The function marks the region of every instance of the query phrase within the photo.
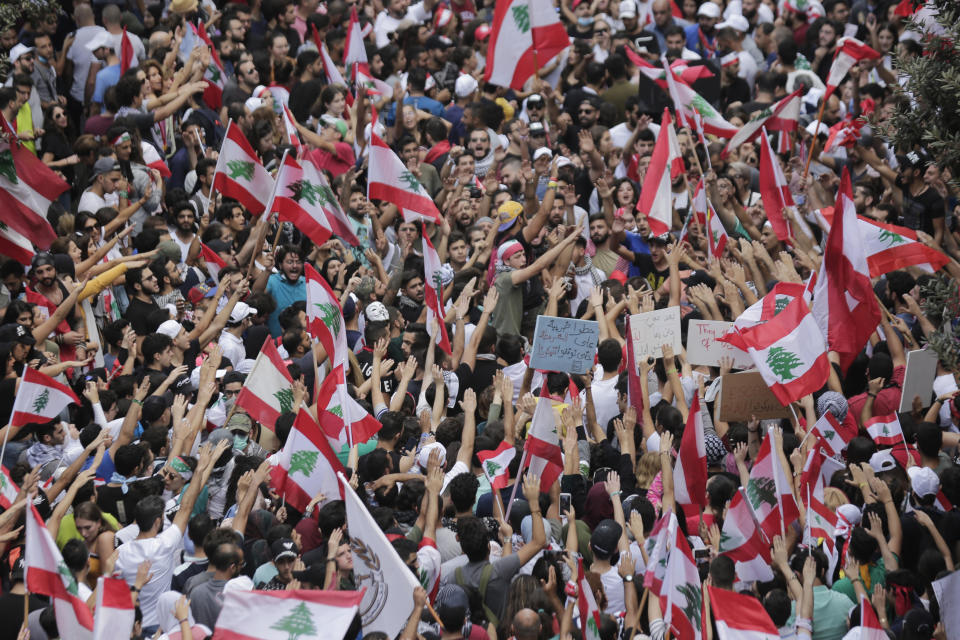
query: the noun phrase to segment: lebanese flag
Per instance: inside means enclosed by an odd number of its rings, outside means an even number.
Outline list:
[[[336,473],[345,471],[327,440],[320,426],[306,408],[301,407],[283,449],[278,453],[276,464],[270,470],[271,486],[289,503],[302,514],[314,495],[322,493],[327,501],[343,498],[342,490]]]
[[[570,45],[570,39],[553,5],[546,2],[529,2],[525,0],[502,0],[496,3],[488,48],[484,78],[484,82],[519,90],[536,71],[537,65],[544,66]]]
[[[349,395],[347,389],[344,365],[337,365],[324,380],[317,393],[317,402],[320,426],[331,447],[339,451],[346,445],[350,446],[367,442],[379,431],[382,425]]]
[[[861,617],[860,616],[859,640],[888,640],[889,637],[881,625],[876,612],[871,603],[867,598],[861,595],[859,600]]]
[[[32,244],[25,236],[12,229],[4,222],[0,221],[0,254],[11,258],[24,265],[31,265],[35,252]]]
[[[743,490],[741,489],[734,494],[723,522],[719,552],[748,567],[753,566],[758,559],[761,564],[769,565],[771,558],[771,544],[764,538],[744,497]],[[767,567],[766,575],[754,576],[737,573],[741,580],[750,580],[755,579],[768,580],[774,577]]]
[[[307,590],[249,591],[234,590],[223,593],[223,604],[213,634],[213,640],[289,640],[293,638],[322,636],[333,638],[342,638],[352,624],[366,591]]]
[[[345,324],[338,299],[330,286],[309,263],[304,263],[306,285],[307,309],[307,331],[321,342],[331,363],[331,368],[346,363],[348,351]]]
[[[388,201],[400,208],[405,221],[414,222],[418,220],[439,223],[441,216],[433,200],[418,179],[413,175],[396,154],[374,131],[371,126],[371,141],[369,151],[368,186],[368,198]]]
[[[651,590],[651,593],[663,593],[663,584],[666,576],[667,558],[669,551],[672,547],[678,527],[678,519],[673,511],[668,511],[662,515],[655,525],[645,543],[648,557],[643,586]]]
[[[859,215],[857,220],[863,247],[871,277],[878,277],[889,272],[915,266],[930,273],[937,271],[949,262],[949,258],[941,252],[926,245],[918,239],[915,231],[901,226],[880,222]],[[822,215],[828,223],[832,222],[832,212],[821,210]]]
[[[719,217],[707,198],[702,177],[698,182],[694,192],[693,206],[697,221],[704,229],[708,242],[709,254],[711,259],[721,259],[729,239],[728,235]]]
[[[93,638],[94,622],[93,616],[87,604],[79,598],[77,582],[66,565],[54,540],[34,506],[30,505],[26,517],[26,548],[24,556],[26,571],[26,586],[28,591],[34,594],[47,596],[52,599],[55,611],[55,616],[60,637],[81,640],[89,640]],[[127,589],[128,602],[130,597]]]
[[[122,75],[132,67],[138,64],[137,58],[134,52],[134,48],[127,32],[127,28],[124,27],[121,35],[120,52],[120,73]]]
[[[281,115],[283,120],[286,139],[290,145],[294,148],[297,159],[301,158],[304,152],[304,147],[297,131],[294,118],[289,108],[286,104],[282,104],[282,111]]]
[[[317,33],[315,28],[313,28],[315,41],[319,43],[318,47],[320,51],[328,84],[336,84],[345,87],[349,86],[334,63],[324,42],[322,42]],[[348,122],[350,118],[349,111],[349,107],[353,105],[354,99],[353,93],[348,90],[345,96],[345,107],[343,116]]]
[[[716,625],[719,640],[777,640],[781,637],[776,626],[763,607],[759,606],[756,598],[708,585],[710,603]]]
[[[0,506],[4,509],[9,509],[16,500],[20,490],[10,477],[8,472],[5,467],[0,466]]]
[[[797,129],[801,105],[801,90],[798,90],[763,110],[744,125],[737,132],[729,141],[722,153],[722,157],[726,157],[729,153],[743,144],[751,141],[758,137],[763,129],[774,131],[789,132]]]
[[[57,236],[46,217],[49,207],[70,185],[45,165],[35,154],[21,145],[4,117],[0,113],[0,210],[4,211],[3,222],[38,248],[46,249]]]
[[[208,47],[210,52],[210,60],[204,73],[203,79],[208,84],[203,94],[204,101],[210,109],[218,110],[222,105],[222,96],[226,83],[226,74],[222,63],[219,57],[217,50],[207,33],[203,22],[199,20],[197,26],[190,25],[196,32],[198,40]]]
[[[864,426],[870,436],[877,445],[892,446],[896,445],[904,441],[904,437],[897,413],[892,413],[886,416],[876,416],[864,423]]]
[[[359,246],[359,241],[341,208],[337,197],[322,173],[309,157],[304,157],[300,163],[288,153],[284,156],[276,178],[276,190],[267,210],[278,213],[280,220],[291,222],[317,245],[321,245],[335,235],[351,246]]]
[[[586,578],[582,557],[577,560],[577,603],[582,636],[583,640],[600,640],[599,624],[601,612],[597,604],[591,586]]]
[[[274,188],[274,180],[264,167],[239,127],[230,121],[219,154],[214,176],[213,187],[223,195],[238,201],[255,216],[262,214],[266,208]]]
[[[343,64],[346,69],[350,69],[355,63],[368,64],[368,62],[361,29],[358,18],[358,15],[355,4],[351,8],[347,31],[347,35],[343,55]]]
[[[707,462],[705,448],[703,420],[700,405],[699,394],[695,394],[691,404],[685,429],[683,433],[674,470],[674,486],[676,502],[686,509],[694,504],[702,509],[706,507]]]
[[[828,411],[823,414],[811,428],[813,433],[830,456],[838,455],[845,449],[851,438],[846,438],[843,427],[831,413]]]
[[[227,266],[225,261],[219,255],[219,254],[205,244],[200,241],[200,255],[206,264],[210,277],[217,282],[219,281],[219,273],[221,269]]]
[[[687,540],[680,529],[675,531],[668,557],[664,582],[659,597],[664,624],[673,631],[674,638],[697,639],[702,638],[702,600],[701,583],[698,569]]]
[[[480,461],[484,474],[494,491],[501,489],[509,483],[509,466],[516,454],[516,448],[508,442],[504,441],[494,450],[481,451],[477,452],[477,457]]]
[[[135,622],[135,610],[132,601],[130,589],[125,580],[111,577],[100,576],[98,580],[93,636],[95,640],[104,640],[129,637]]]
[[[628,406],[634,407],[637,416],[642,418],[645,398],[643,396],[642,388],[640,382],[638,364],[636,358],[634,345],[632,339],[627,339],[626,344],[626,363],[628,378],[627,394],[628,398]],[[630,324],[630,314],[626,319],[625,336],[632,336]]]
[[[780,456],[772,451],[771,445],[773,438],[771,429],[763,440],[755,462],[750,472],[750,479],[746,488],[746,497],[750,507],[767,539],[772,540],[775,535],[781,535],[785,527],[799,518],[799,510],[792,491],[791,475],[782,467]]]
[[[703,128],[706,133],[723,138],[728,138],[736,134],[737,128],[723,118],[721,114],[702,96],[684,82],[674,82],[673,88],[679,101],[682,113],[688,121],[692,121],[695,113],[699,113],[703,123]]]
[[[380,95],[382,100],[388,100],[392,98],[393,94],[393,88],[383,81],[378,79],[372,75],[367,64],[354,64],[354,82],[357,89],[364,87],[368,94],[376,95]]]
[[[252,367],[236,400],[237,407],[245,410],[253,419],[272,430],[281,414],[295,412],[298,408],[293,405],[292,378],[271,337],[268,335]]]
[[[560,446],[555,414],[553,410],[553,401],[543,396],[537,403],[524,446],[526,461],[523,468],[529,468],[531,473],[540,477],[540,490],[545,493],[549,491],[555,480],[562,474],[563,468],[562,451]]]
[[[639,200],[635,209],[647,216],[651,234],[661,235],[670,231],[673,219],[671,175],[675,161],[679,160],[682,164],[682,157],[677,154],[676,135],[669,112],[665,109],[657,139],[648,168]]]
[[[722,339],[730,344],[748,352],[767,385],[784,406],[821,388],[830,375],[826,344],[813,316],[802,299],[795,299],[778,315],[764,324],[726,334]]]
[[[675,76],[676,71],[669,65],[665,56],[661,54],[661,63],[665,71],[664,75],[668,94],[673,102],[675,115],[677,115],[678,123],[681,127],[691,127],[684,114],[685,110],[679,93],[677,77]]]
[[[57,418],[66,407],[72,404],[82,404],[69,387],[30,367],[25,367],[23,376],[19,384],[9,425],[16,426],[23,426],[30,423],[45,423]]]
[[[773,152],[765,132],[761,130],[760,139],[759,180],[761,199],[768,219],[778,239],[785,242],[791,238],[792,234],[789,223],[783,213],[784,209],[795,206],[788,184],[778,160]]]
[[[144,159],[144,163],[149,167],[158,171],[163,178],[168,178],[172,177],[172,173],[160,154],[154,146],[148,142],[141,140],[141,151]]]
[[[837,522],[837,516],[825,504],[821,498],[811,494],[808,499],[806,518],[807,531],[808,533],[806,543],[811,546],[816,546],[817,539],[823,539],[824,543],[830,550],[832,555],[836,545],[835,539]]]
[[[735,319],[733,326],[726,335],[734,334],[734,329],[745,329],[769,321],[785,309],[796,298],[803,297],[807,303],[811,298],[809,287],[803,284],[783,282],[778,282],[763,298],[749,307]]]
[[[439,332],[434,341],[447,353],[452,355],[452,351],[444,319],[443,287],[441,273],[441,262],[437,253],[431,242],[425,224],[423,230],[423,244],[425,303],[427,307],[427,328],[431,327],[434,319],[439,326]]]
[[[853,37],[842,37],[837,42],[834,57],[826,82],[826,90],[822,99],[826,101],[836,88],[840,85],[852,66],[862,59],[880,59],[882,55],[867,45]]]
[[[866,254],[855,211],[849,174],[844,167],[835,208],[834,220],[827,239],[822,263],[814,291],[812,313],[823,335],[827,337],[830,350],[839,352],[841,369],[845,370],[863,347],[880,322],[881,314],[871,283]]]
[[[865,121],[859,118],[855,120],[848,113],[846,117],[829,128],[829,134],[823,150],[824,153],[828,153],[838,146],[850,146],[856,143],[860,135],[860,131]]]

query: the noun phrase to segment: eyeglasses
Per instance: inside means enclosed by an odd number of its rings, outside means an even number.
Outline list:
[[[592,113],[596,110],[592,108],[579,108],[579,113]]]
[[[598,35],[605,34],[609,34],[610,30],[606,28],[602,29],[597,29],[593,32]]]

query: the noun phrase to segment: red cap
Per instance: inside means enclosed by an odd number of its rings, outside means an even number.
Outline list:
[[[491,30],[489,26],[485,24],[480,24],[475,30],[474,34],[475,40],[484,40],[488,38],[490,34]]]

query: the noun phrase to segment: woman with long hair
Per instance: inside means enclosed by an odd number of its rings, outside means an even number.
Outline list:
[[[96,503],[87,501],[81,503],[74,508],[73,518],[76,529],[90,553],[89,558],[90,568],[87,578],[88,585],[94,588],[101,573],[100,564],[113,553],[115,534],[119,527],[117,521],[112,515],[102,512]]]
[[[68,182],[73,182],[73,165],[79,163],[79,156],[74,153],[67,129],[68,121],[65,108],[57,103],[45,109],[44,134],[41,141],[41,147],[43,151],[41,159],[47,167],[60,171]]]

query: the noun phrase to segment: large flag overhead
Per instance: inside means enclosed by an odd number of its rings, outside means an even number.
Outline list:
[[[792,490],[790,475],[783,467],[779,453],[772,450],[773,432],[771,428],[762,442],[755,462],[750,472],[750,478],[746,488],[746,497],[759,525],[768,540],[772,540],[775,535],[782,535],[785,528],[799,517],[799,511]]]
[[[276,465],[271,468],[271,485],[296,509],[302,513],[315,495],[323,493],[328,502],[342,496],[342,488],[337,479],[337,473],[343,473],[343,468],[323,433],[320,426],[306,408],[301,407],[283,449],[277,455]]]
[[[265,210],[274,188],[274,180],[266,170],[238,125],[230,121],[219,154],[213,182],[213,187],[223,195],[238,201],[254,215],[260,215]]]
[[[24,555],[26,570],[26,587],[30,593],[47,596],[52,599],[58,629],[60,637],[81,640],[89,640],[93,638],[94,622],[93,615],[84,601],[80,599],[77,582],[72,573],[66,565],[52,535],[48,530],[35,507],[30,505],[26,514],[26,549]]]
[[[10,424],[14,426],[21,426],[32,423],[45,423],[57,418],[64,409],[72,404],[82,404],[69,387],[38,371],[28,366],[24,370],[24,374],[20,381],[13,407]]]
[[[826,89],[823,100],[827,100],[836,88],[840,85],[852,66],[862,59],[880,59],[882,55],[856,38],[847,36],[841,38],[837,41],[833,61],[829,71],[826,83]]]
[[[343,638],[351,625],[365,593],[358,591],[313,590],[298,589],[296,590],[256,591],[233,590],[223,594],[223,605],[213,633],[213,640],[304,640],[317,637],[332,638]]]
[[[421,583],[398,555],[373,517],[350,486],[342,473],[339,477],[345,497],[346,518],[357,586],[365,590],[359,610],[364,635],[378,631],[383,632],[390,638],[394,638],[402,630],[413,607],[413,591]]]
[[[348,352],[345,323],[338,299],[330,286],[308,262],[304,264],[307,295],[307,331],[321,342],[331,363],[331,368],[345,363],[348,357]]]
[[[849,173],[844,167],[838,192],[833,222],[827,238],[823,259],[814,291],[812,312],[822,334],[827,337],[829,348],[840,355],[840,366],[845,371],[880,323],[881,313],[871,283],[864,245],[857,221]]]
[[[433,200],[422,184],[390,147],[371,129],[371,140],[369,154],[368,198],[388,201],[400,209],[405,221],[412,222],[419,220],[437,223],[440,219],[440,214]]]
[[[135,622],[135,609],[132,601],[130,588],[124,579],[100,576],[98,580],[93,636],[94,640],[107,640],[130,637]]]
[[[699,394],[695,394],[691,404],[686,425],[682,437],[674,470],[675,501],[686,509],[694,505],[706,508],[707,461],[705,448],[703,418],[701,412]]]
[[[702,601],[701,582],[696,563],[686,538],[678,527],[675,533],[669,553],[663,585],[659,596],[664,625],[673,630],[673,637],[693,640],[702,638]]]
[[[788,241],[791,236],[791,230],[784,213],[784,209],[795,206],[787,181],[777,158],[774,154],[766,135],[765,131],[761,130],[760,138],[759,183],[762,203],[768,219],[777,237],[782,241]]]
[[[453,354],[444,320],[443,286],[441,272],[442,265],[437,252],[429,238],[425,225],[423,231],[423,243],[425,302],[427,309],[427,327],[431,327],[434,321],[439,325],[438,334],[435,339],[436,343],[448,354]]]
[[[724,157],[742,144],[753,140],[760,135],[762,129],[773,131],[791,131],[796,130],[798,122],[801,104],[801,90],[797,90],[756,115],[739,130],[729,141],[722,153]]]
[[[570,39],[553,4],[542,0],[501,0],[496,3],[487,54],[484,82],[520,90],[537,69],[545,65],[570,45]]]
[[[844,437],[847,435],[844,429],[831,412],[825,411],[823,414],[811,428],[813,433],[820,442],[820,444],[827,452],[831,456],[840,454],[847,446],[849,438]]]
[[[50,169],[31,151],[19,143],[14,132],[0,113],[0,208],[3,212],[3,222],[41,249],[46,249],[57,236],[46,217],[49,207],[70,185]]]
[[[537,402],[524,446],[526,454],[526,461],[523,468],[529,468],[531,473],[540,477],[540,487],[542,492],[548,492],[556,479],[562,474],[563,468],[562,451],[559,442],[559,436],[556,423],[556,416],[553,410],[553,401],[545,397],[541,397]]]
[[[781,636],[776,626],[763,607],[759,606],[756,598],[708,585],[708,590],[711,607],[716,625],[719,640],[779,640]]]
[[[293,380],[271,337],[268,335],[252,367],[236,400],[237,407],[244,409],[253,419],[274,431],[276,421],[282,413],[295,412],[298,408],[293,405],[294,399],[292,387]]]
[[[652,154],[636,209],[647,216],[651,234],[660,235],[668,233],[672,225],[673,215],[671,174],[674,163],[679,157],[677,153],[676,135],[669,112],[665,109],[659,133]]]
[[[667,565],[668,554],[673,544],[679,524],[675,514],[672,510],[663,514],[659,520],[655,523],[654,527],[646,541],[648,560],[646,567],[643,586],[651,590],[651,593],[663,593],[662,587],[664,582]]]

